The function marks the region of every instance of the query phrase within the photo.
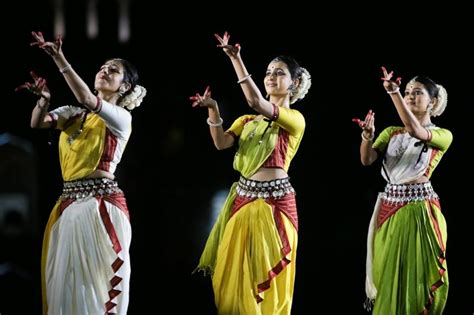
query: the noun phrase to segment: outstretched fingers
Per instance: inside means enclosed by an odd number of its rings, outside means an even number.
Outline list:
[[[357,123],[359,127],[362,128],[365,126],[365,121],[363,121],[358,118],[353,118],[352,121],[356,123],[356,125]]]
[[[211,99],[211,91],[210,86],[207,86],[203,94],[196,93],[195,95],[189,97],[189,98],[192,102],[193,100],[192,107],[200,106],[203,106],[205,102]]]
[[[62,39],[62,35],[57,35],[56,40],[57,49],[60,50],[62,47],[63,40]]]
[[[20,91],[24,89],[28,89],[29,91],[29,85],[30,83],[28,82],[23,83],[25,84],[20,85],[15,88],[15,92],[16,92]]]
[[[383,65],[381,68],[383,72],[383,77],[380,79],[384,81],[389,81],[392,77],[393,75],[393,71],[390,72],[389,73]]]
[[[370,109],[363,121],[361,119],[357,118],[353,118],[352,121],[356,123],[359,127],[363,129],[372,127],[374,123],[374,117],[375,113],[371,110]]]
[[[45,93],[49,93],[49,90],[47,86],[47,82],[46,79],[39,76],[33,71],[30,71],[30,76],[32,77],[33,81],[34,82],[26,82],[23,84],[15,88],[15,92],[25,89],[37,95],[45,95]]]
[[[205,97],[203,98],[209,98],[211,97],[211,93],[210,86],[207,86],[203,96]]]
[[[219,44],[217,47],[221,47],[227,46],[230,38],[230,34],[226,31],[222,37],[217,34],[214,34],[215,38],[218,40]]]

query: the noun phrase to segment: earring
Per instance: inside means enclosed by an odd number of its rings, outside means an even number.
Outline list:
[[[433,105],[431,102],[427,107],[427,112],[431,115],[433,111]]]
[[[296,91],[296,86],[292,83],[288,88],[288,90],[290,97],[292,97]]]

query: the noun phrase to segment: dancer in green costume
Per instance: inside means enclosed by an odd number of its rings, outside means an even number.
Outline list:
[[[439,199],[430,182],[431,175],[452,142],[452,135],[450,131],[436,126],[431,122],[431,117],[441,115],[447,105],[447,94],[444,88],[426,77],[418,76],[409,81],[405,88],[404,97],[400,91],[400,78],[392,82],[393,71],[389,73],[382,66],[384,87],[391,98],[404,126],[385,128],[374,142],[375,124],[375,112],[369,111],[364,121],[353,119],[363,129],[360,151],[362,165],[371,165],[380,154],[383,158],[382,175],[388,183],[384,192],[379,195],[369,227],[368,240],[366,288],[367,298],[366,308],[374,307],[373,314],[388,315],[436,314],[442,314],[447,299],[448,289],[448,276],[445,256],[447,232],[445,219],[441,211]]]

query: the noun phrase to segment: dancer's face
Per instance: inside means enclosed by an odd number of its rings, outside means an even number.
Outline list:
[[[280,61],[275,62],[271,62],[268,66],[266,73],[265,80],[264,78],[265,89],[268,95],[275,95],[286,96],[289,92],[289,88],[292,83],[291,75],[287,66],[284,62]]]
[[[99,71],[96,75],[95,80],[95,86],[94,84],[96,90],[105,93],[115,93],[119,91],[124,77],[124,70],[123,66],[119,61],[115,60],[111,60],[102,65]]]
[[[420,114],[427,113],[429,109],[433,104],[431,99],[427,90],[423,84],[419,82],[414,81],[408,83],[405,90],[405,94],[404,99],[410,110],[414,113]]]

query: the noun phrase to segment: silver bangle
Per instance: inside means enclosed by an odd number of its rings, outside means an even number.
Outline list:
[[[363,141],[367,141],[368,142],[373,140],[374,139],[374,135],[373,133],[370,137],[366,137],[364,134],[364,132],[362,132],[361,135],[361,137]]]
[[[398,93],[400,88],[398,86],[397,88],[391,91],[387,91],[388,94],[394,94]]]
[[[71,68],[72,68],[70,64],[68,64],[59,70],[61,74],[62,72],[63,74],[71,70]]]
[[[245,76],[237,81],[237,84],[240,84],[247,80],[251,77],[251,74],[249,74]]]
[[[211,122],[210,118],[208,116],[207,120],[207,124],[211,127],[218,127],[222,125],[223,124],[223,120],[220,116],[219,118],[219,121],[216,123]]]

